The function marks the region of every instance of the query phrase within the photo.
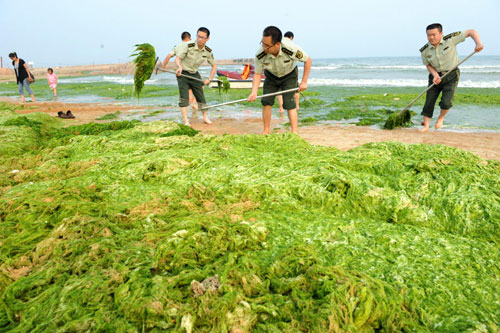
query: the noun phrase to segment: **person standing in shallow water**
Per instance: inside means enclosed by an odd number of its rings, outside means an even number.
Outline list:
[[[248,102],[256,100],[257,94],[263,70],[266,77],[264,82],[263,93],[267,94],[299,87],[299,92],[307,89],[307,82],[310,72],[312,64],[312,60],[301,47],[287,39],[282,37],[281,30],[274,26],[267,26],[262,33],[261,46],[256,52],[255,65],[256,67],[252,87],[252,91],[248,98]],[[298,133],[298,116],[294,96],[294,92],[283,94],[283,106],[288,112],[291,130],[294,133]],[[275,100],[275,96],[271,96],[262,98],[263,112],[264,134],[270,134],[271,112],[271,108]],[[300,86],[298,83],[298,70],[296,64],[299,61],[304,62],[304,72]]]
[[[428,85],[436,84],[432,88],[427,91],[425,103],[421,114],[424,116],[423,127],[419,132],[428,132],[435,105],[440,93],[442,93],[440,104],[441,110],[440,115],[436,122],[435,128],[440,129],[443,125],[444,118],[452,106],[454,96],[460,75],[460,72],[458,68],[448,75],[442,81],[441,77],[454,68],[459,62],[458,54],[456,49],[456,45],[464,41],[467,37],[471,37],[475,42],[475,51],[480,52],[483,48],[479,34],[474,30],[468,30],[451,33],[443,37],[442,25],[437,22],[426,27],[426,31],[428,42],[420,50],[423,63],[429,72]]]
[[[200,27],[197,31],[196,42],[184,43],[180,44],[177,50],[177,57],[174,59],[177,66],[177,78],[180,96],[179,104],[185,125],[190,125],[188,118],[189,93],[189,89],[192,90],[199,108],[202,109],[204,124],[212,124],[207,115],[207,111],[202,108],[206,103],[202,85],[208,85],[215,75],[217,66],[211,49],[206,44],[210,37],[210,31],[204,27]],[[201,80],[201,76],[198,70],[199,66],[206,61],[212,68],[209,78],[201,82],[197,80],[190,79],[189,76]]]
[[[170,53],[167,55],[162,64],[162,68],[166,68],[168,63],[171,58],[176,56],[179,48],[180,48],[180,45],[175,45],[177,46],[174,46]],[[189,89],[189,103],[194,111],[198,109],[198,107],[196,103],[195,98],[191,89]],[[189,32],[185,31],[181,33],[181,39],[182,43],[187,43],[191,41],[191,35]]]
[[[25,103],[24,88],[31,97],[33,103],[35,102],[35,98],[33,93],[30,87],[30,83],[33,79],[32,75],[28,67],[23,59],[18,58],[16,52],[9,53],[9,57],[12,61],[12,64],[14,68],[19,91],[21,98],[21,103]]]

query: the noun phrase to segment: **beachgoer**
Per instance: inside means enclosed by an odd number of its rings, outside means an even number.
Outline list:
[[[299,87],[299,92],[307,89],[307,81],[310,73],[312,62],[311,58],[305,53],[301,47],[292,42],[287,39],[282,39],[282,33],[276,26],[269,26],[264,29],[261,41],[261,47],[258,48],[255,60],[255,72],[253,80],[252,91],[248,98],[248,102],[256,100],[257,94],[263,70],[266,77],[264,82],[263,93],[267,94]],[[292,133],[298,133],[298,116],[294,96],[294,92],[283,94],[283,106],[288,112]],[[274,103],[275,97],[271,96],[262,99],[263,111],[264,134],[270,134],[271,112],[271,108]],[[298,70],[296,64],[297,61],[305,62],[304,71],[301,83],[298,86]]]
[[[210,38],[210,31],[204,27],[200,27],[197,31],[196,42],[182,43],[177,51],[177,56],[175,62],[178,68],[177,71],[178,75],[177,78],[180,96],[179,104],[185,125],[190,125],[187,117],[188,113],[188,90],[192,89],[194,95],[199,107],[203,110],[203,106],[206,102],[203,90],[203,85],[208,85],[215,75],[217,66],[211,49],[205,44]],[[208,78],[203,83],[184,76],[189,76],[201,79],[201,76],[198,71],[199,66],[206,61],[211,65],[211,72]],[[206,124],[211,124],[206,111],[203,111],[203,119]]]
[[[458,54],[456,49],[456,45],[464,41],[467,37],[471,37],[475,42],[475,51],[480,52],[483,48],[479,34],[474,30],[468,30],[451,33],[443,37],[442,25],[437,23],[427,26],[426,31],[428,42],[420,50],[423,63],[429,72],[428,85],[436,84],[431,89],[427,91],[425,103],[421,114],[424,116],[423,127],[420,132],[428,132],[436,101],[442,91],[440,104],[441,112],[436,122],[435,128],[440,129],[443,125],[444,118],[452,106],[455,92],[459,81],[460,73],[458,68],[441,80],[441,77],[454,68],[459,62]]]
[[[35,102],[35,98],[33,93],[30,87],[30,82],[33,82],[33,77],[27,65],[23,59],[18,58],[16,52],[9,53],[9,57],[12,61],[12,65],[14,66],[19,92],[21,97],[21,103],[25,103],[24,88],[30,95],[33,103]]]
[[[54,94],[54,96],[57,100],[57,90],[56,92],[58,78],[56,74],[54,72],[52,68],[48,68],[47,73],[48,71],[47,78],[48,84],[50,88],[53,92]]]

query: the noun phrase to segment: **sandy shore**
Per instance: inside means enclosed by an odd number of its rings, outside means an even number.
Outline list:
[[[426,133],[420,133],[415,129],[380,130],[352,125],[319,125],[317,126],[307,126],[299,128],[300,136],[312,144],[335,147],[343,150],[347,150],[370,142],[393,141],[414,144],[418,143],[431,144],[443,144],[469,151],[485,159],[500,160],[500,133],[479,132],[473,133],[463,133],[432,130]],[[94,103],[75,103],[42,102],[38,103],[27,103],[26,106],[36,106],[37,109],[21,110],[17,113],[44,112],[57,117],[57,111],[70,109],[77,118],[69,120],[64,120],[68,125],[85,123],[93,121],[106,114],[118,111],[125,112],[137,112],[137,108],[133,106],[121,105],[113,103],[102,104]],[[214,123],[210,125],[204,124],[200,119],[192,120],[191,124],[193,128],[199,130],[203,133],[219,135],[228,134],[260,134],[263,128],[262,120],[258,118],[244,118],[242,119],[213,119]],[[272,125],[274,126],[288,121],[287,116],[280,118],[273,115]],[[7,98],[1,98],[1,100],[13,101]],[[281,128],[275,132],[284,132]]]

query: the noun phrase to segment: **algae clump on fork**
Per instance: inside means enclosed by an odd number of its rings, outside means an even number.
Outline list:
[[[130,56],[135,56],[132,62],[136,65],[136,70],[134,76],[134,84],[135,86],[134,93],[137,98],[139,98],[143,87],[145,82],[150,78],[155,66],[156,60],[156,55],[154,47],[150,44],[146,43],[134,45],[136,46],[135,53]]]

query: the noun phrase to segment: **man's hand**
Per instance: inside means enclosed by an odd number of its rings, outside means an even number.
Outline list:
[[[307,82],[302,81],[299,86],[299,88],[298,92],[299,92],[303,91],[307,89]]]
[[[249,95],[248,100],[249,102],[254,101],[256,100],[257,94],[258,93],[253,93],[253,92]]]
[[[478,52],[482,51],[484,47],[482,43],[476,43],[475,51]]]
[[[210,81],[211,80],[207,79],[203,81],[204,85],[207,85],[207,87],[210,83]]]
[[[182,73],[182,69],[183,70],[181,66],[179,66],[176,72],[176,73],[179,77]]]
[[[436,86],[437,85],[441,83],[441,76],[440,78],[439,74],[436,74],[434,77],[433,82]]]

